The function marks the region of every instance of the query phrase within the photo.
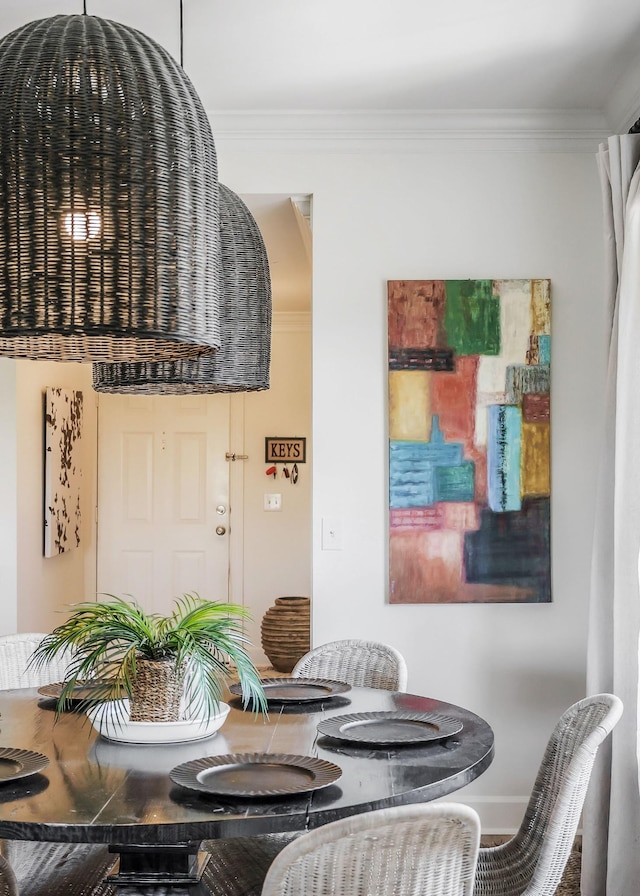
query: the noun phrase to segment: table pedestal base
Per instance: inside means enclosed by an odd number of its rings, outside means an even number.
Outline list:
[[[109,881],[119,888],[133,888],[154,886],[179,887],[192,887],[200,882],[205,867],[210,857],[207,853],[199,851],[199,843],[166,846],[160,845],[145,846],[133,845],[111,845],[108,851],[119,854],[119,861],[109,876]]]

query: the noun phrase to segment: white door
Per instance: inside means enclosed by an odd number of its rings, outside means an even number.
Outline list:
[[[98,478],[98,523],[97,576],[98,592],[133,597],[148,611],[165,614],[171,611],[175,598],[188,591],[213,600],[229,599],[229,463],[224,454],[229,451],[229,395],[143,396],[99,395]]]

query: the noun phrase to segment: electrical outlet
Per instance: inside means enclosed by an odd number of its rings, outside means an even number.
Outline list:
[[[264,511],[281,511],[282,507],[281,494],[264,494]]]

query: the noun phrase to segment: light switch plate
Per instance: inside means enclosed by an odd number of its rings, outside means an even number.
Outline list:
[[[281,511],[282,507],[282,498],[281,494],[264,494],[264,511]]]
[[[342,531],[341,520],[336,517],[322,517],[322,550],[342,550]]]

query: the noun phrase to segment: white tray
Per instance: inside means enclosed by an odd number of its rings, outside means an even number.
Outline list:
[[[93,726],[101,736],[111,741],[123,743],[153,744],[182,743],[205,739],[212,736],[223,724],[230,710],[230,706],[222,702],[218,704],[218,712],[207,719],[186,719],[174,722],[130,722],[129,717],[129,700],[106,702],[87,711],[87,715]]]

